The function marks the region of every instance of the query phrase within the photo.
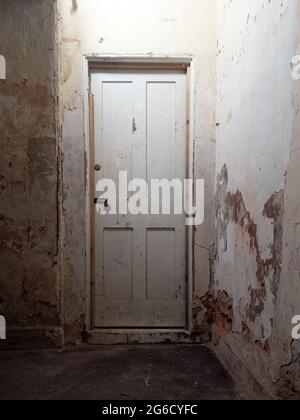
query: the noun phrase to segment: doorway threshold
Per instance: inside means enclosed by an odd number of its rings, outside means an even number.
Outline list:
[[[191,331],[184,329],[119,329],[94,329],[87,334],[86,341],[87,343],[93,345],[129,344],[187,344],[198,343],[195,335],[191,333]]]

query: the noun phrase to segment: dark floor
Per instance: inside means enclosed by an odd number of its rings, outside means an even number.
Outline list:
[[[174,400],[235,400],[239,398],[231,379],[215,357],[208,349],[203,347],[177,346],[111,346],[94,349],[83,349],[60,352],[50,351],[20,352],[0,352],[0,400],[14,399],[95,400]]]

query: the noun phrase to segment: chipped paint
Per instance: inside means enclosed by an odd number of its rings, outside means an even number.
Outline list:
[[[249,251],[255,255],[256,265],[256,277],[258,288],[249,288],[250,299],[246,311],[247,317],[252,323],[263,312],[266,299],[266,282],[269,279],[272,269],[273,271],[271,283],[272,285],[271,289],[275,299],[281,271],[282,237],[283,209],[283,191],[273,195],[265,205],[263,214],[274,222],[274,240],[272,245],[271,243],[272,255],[270,258],[264,259],[259,245],[257,233],[258,228],[250,213],[246,208],[242,194],[239,190],[234,193],[227,191],[228,187],[228,171],[226,165],[224,165],[221,172],[218,176],[217,187],[217,231],[218,241],[224,243],[224,253],[228,248],[228,242],[227,231],[229,223],[233,223],[248,236],[248,242]]]
[[[215,274],[212,289],[214,297],[225,292],[232,301],[233,311],[232,331],[225,333],[225,326],[215,321],[213,328],[259,383],[275,398],[292,398],[300,395],[299,376],[299,346],[291,342],[291,318],[299,306],[299,272],[296,268],[295,226],[299,223],[299,206],[296,202],[299,174],[299,156],[296,151],[299,145],[299,88],[292,79],[289,66],[290,60],[295,54],[295,45],[299,45],[299,29],[296,23],[299,18],[300,4],[296,1],[278,1],[245,2],[224,0],[218,3],[218,40],[217,159],[216,165],[217,181],[216,244]],[[269,45],[273,45],[270,53],[264,54]],[[233,30],[240,36],[232,37]]]
[[[158,11],[149,4],[141,36],[135,37],[141,26],[142,5],[137,0],[126,16],[123,1],[103,2],[101,13],[95,13],[98,3],[94,0],[82,8],[76,0],[59,0],[59,21],[54,10],[55,1],[32,2],[24,9],[23,3],[3,0],[0,6],[0,31],[6,41],[1,52],[8,61],[8,80],[0,80],[1,115],[0,198],[0,249],[2,260],[0,275],[0,309],[17,338],[23,328],[28,336],[47,345],[62,343],[62,306],[64,310],[65,335],[69,344],[81,340],[91,343],[100,342],[89,333],[89,303],[87,288],[85,180],[86,154],[84,126],[84,104],[82,55],[106,51],[126,55],[146,55],[150,50],[148,40],[151,34],[151,56],[182,55],[192,54],[195,58],[195,96],[194,121],[195,127],[194,176],[206,179],[206,222],[195,230],[192,334],[110,334],[106,342],[205,342],[211,340],[211,328],[215,329],[269,392],[279,398],[300,398],[299,343],[291,339],[290,319],[300,311],[300,209],[298,197],[300,170],[300,84],[290,78],[290,57],[300,53],[300,3],[296,1],[277,1],[243,2],[232,0],[192,2],[192,7],[186,9],[186,20],[170,12],[175,0],[166,1],[166,10]],[[59,27],[61,74],[57,74],[56,23]],[[216,4],[218,9],[218,56],[216,84],[215,35]],[[214,215],[214,175],[216,171],[216,211]],[[115,14],[113,22],[105,19],[113,7]],[[123,38],[114,36],[126,22]],[[58,228],[58,203],[61,207],[62,221]],[[58,121],[58,93],[61,101],[60,116]],[[60,262],[63,269],[63,280],[60,284]],[[16,27],[23,27],[25,31],[11,31]],[[60,92],[57,88],[57,79],[61,81]],[[58,164],[61,147],[63,159]],[[64,288],[64,302],[62,302],[62,283]],[[133,121],[133,133],[138,128]],[[61,129],[63,140],[59,145]]]

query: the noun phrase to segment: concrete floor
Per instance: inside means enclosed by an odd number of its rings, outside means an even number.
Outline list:
[[[230,377],[210,350],[204,347],[194,346],[158,346],[110,346],[93,349],[76,349],[68,351],[0,352],[0,400],[16,399],[83,400],[183,400],[237,400],[239,396]]]

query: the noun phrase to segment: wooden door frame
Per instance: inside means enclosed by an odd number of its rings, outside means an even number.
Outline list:
[[[158,342],[169,340],[174,342],[183,341],[189,341],[193,327],[193,311],[194,257],[194,235],[196,230],[192,227],[188,227],[187,244],[188,255],[187,260],[187,325],[185,330],[168,330],[164,329],[158,330],[135,330],[128,328],[128,330],[102,330],[93,328],[93,295],[94,291],[93,282],[93,253],[92,249],[94,226],[92,214],[94,210],[93,197],[91,193],[93,187],[92,166],[92,152],[94,142],[93,133],[90,133],[90,123],[92,114],[90,95],[90,75],[91,69],[103,69],[107,68],[124,69],[140,69],[165,70],[186,69],[187,77],[187,156],[188,178],[194,179],[194,103],[195,81],[195,64],[193,56],[175,56],[111,55],[91,54],[83,56],[84,78],[84,120],[85,164],[86,238],[86,265],[87,303],[86,321],[87,329],[93,338],[95,343],[104,343],[149,342]]]

